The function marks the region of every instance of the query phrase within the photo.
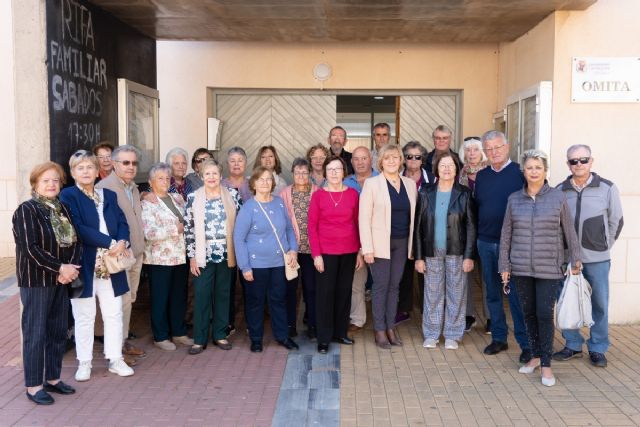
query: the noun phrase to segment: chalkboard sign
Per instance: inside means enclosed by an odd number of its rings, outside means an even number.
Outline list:
[[[100,141],[109,141],[117,146],[117,78],[122,77],[156,89],[156,51],[155,40],[141,34],[102,10],[84,1],[64,0],[46,0],[48,89],[49,105],[51,159],[67,167],[70,154],[79,149],[90,149]]]

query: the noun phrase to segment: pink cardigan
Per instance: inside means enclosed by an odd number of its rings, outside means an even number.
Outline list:
[[[283,200],[294,229],[295,234],[298,245],[300,242],[300,236],[299,227],[296,219],[294,215],[293,207],[292,202],[292,191],[293,185],[289,185],[282,190],[279,195]],[[315,184],[311,184],[311,195],[319,188]]]

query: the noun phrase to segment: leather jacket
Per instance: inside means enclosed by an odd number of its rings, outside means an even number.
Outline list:
[[[476,208],[470,189],[455,182],[452,188],[447,217],[447,242],[446,255],[461,255],[465,259],[474,259],[476,255]],[[420,190],[416,207],[414,234],[414,259],[419,260],[434,256],[435,214],[436,196],[438,188],[436,184],[431,184]]]

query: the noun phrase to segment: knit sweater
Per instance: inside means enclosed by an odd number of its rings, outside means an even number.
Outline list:
[[[360,244],[358,224],[359,206],[359,197],[357,191],[352,188],[348,188],[341,192],[331,192],[321,189],[313,193],[310,204],[308,218],[308,231],[311,253],[313,257],[325,254],[338,255],[358,252]]]
[[[512,162],[499,172],[495,172],[491,167],[487,167],[477,173],[476,177],[475,192],[475,197],[478,210],[478,240],[490,243],[499,243],[508,197],[514,192],[522,189],[524,184],[524,179],[519,164]]]

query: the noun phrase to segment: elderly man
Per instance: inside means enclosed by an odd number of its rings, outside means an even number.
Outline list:
[[[499,245],[503,220],[509,195],[516,191],[522,190],[525,181],[519,165],[509,159],[509,144],[504,134],[498,131],[488,131],[482,137],[483,148],[491,165],[478,172],[476,177],[475,196],[478,210],[477,245],[482,268],[482,273],[486,289],[485,293],[490,314],[492,341],[484,350],[485,354],[492,355],[508,349],[507,340],[508,329],[503,307],[502,286],[498,270]],[[519,359],[521,363],[527,363],[532,356],[526,332],[522,308],[515,292],[511,291],[508,295],[509,304],[514,326],[515,337],[522,351]]]
[[[330,131],[328,139],[328,143],[330,146],[331,154],[342,158],[345,162],[347,164],[348,174],[354,174],[353,168],[351,163],[352,153],[348,152],[344,148],[347,142],[347,137],[346,130],[340,126],[334,126]]]
[[[567,151],[567,163],[572,175],[558,186],[565,194],[575,225],[581,247],[581,258],[583,262],[583,274],[592,287],[592,316],[594,321],[587,344],[591,363],[598,367],[607,367],[607,360],[605,355],[610,344],[608,334],[609,273],[611,264],[610,250],[619,236],[623,226],[623,213],[618,189],[614,184],[591,171],[594,160],[589,146],[578,144],[570,147]],[[562,330],[566,343],[564,349],[552,355],[554,360],[563,361],[576,357],[582,357],[582,346],[585,341],[579,330]]]
[[[438,153],[450,152],[457,166],[457,170],[460,171],[462,167],[462,164],[457,153],[451,149],[452,136],[452,132],[446,125],[438,125],[432,133],[432,137],[434,144],[434,148],[427,156],[425,163],[425,169],[430,172],[433,172],[432,163],[433,165],[434,156]]]
[[[111,155],[114,166],[114,172],[98,183],[95,188],[106,188],[116,192],[118,204],[124,213],[129,227],[131,249],[136,259],[136,264],[127,271],[127,279],[130,291],[122,296],[123,312],[123,354],[130,357],[125,358],[128,364],[133,357],[143,357],[147,354],[143,350],[132,345],[128,340],[132,306],[136,299],[143,259],[144,248],[145,244],[142,224],[140,195],[134,180],[137,173],[138,159],[138,151],[134,146],[124,145],[116,148]]]
[[[374,148],[371,153],[373,169],[377,171],[377,161],[378,151],[385,145],[389,143],[390,137],[390,128],[389,124],[382,122],[374,125],[372,132],[372,137],[374,144]]]
[[[352,286],[352,294],[349,331],[354,332],[362,328],[366,322],[365,286],[368,280],[369,274],[368,268],[362,268],[355,271]],[[354,189],[360,194],[365,180],[370,177],[378,175],[378,172],[372,169],[372,162],[370,150],[363,146],[359,146],[353,151],[351,161],[354,171],[352,175],[347,176],[344,180],[344,184]]]

